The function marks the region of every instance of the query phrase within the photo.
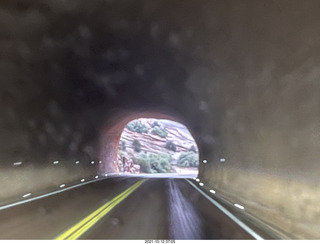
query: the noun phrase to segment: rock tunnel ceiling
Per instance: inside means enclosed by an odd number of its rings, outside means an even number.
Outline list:
[[[2,39],[1,85],[2,123],[2,131],[10,140],[2,143],[2,155],[8,160],[22,160],[42,161],[58,157],[66,158],[85,157],[89,159],[97,157],[97,144],[101,127],[115,112],[134,109],[147,110],[160,109],[190,121],[196,116],[205,116],[207,107],[206,102],[196,96],[194,86],[195,82],[189,80],[189,69],[194,61],[191,53],[184,51],[195,49],[194,40],[198,29],[191,25],[186,28],[180,26],[175,16],[166,17],[161,14],[168,4],[157,2],[117,3],[113,1],[72,1],[63,3],[54,3],[50,1],[6,1],[1,3],[2,19],[0,26]],[[41,150],[34,151],[32,145],[36,145]],[[173,14],[175,7],[169,11]]]
[[[320,107],[319,64],[320,58],[319,1],[271,1],[267,0],[183,1],[123,1],[80,0],[76,1],[26,0],[5,0],[0,2],[0,104],[1,108],[0,125],[0,150],[2,179],[8,180],[4,184],[14,188],[2,187],[0,197],[16,192],[21,196],[38,185],[27,181],[36,174],[41,176],[37,180],[47,180],[46,185],[65,184],[64,179],[80,181],[86,173],[95,176],[98,167],[89,163],[100,160],[102,142],[107,139],[102,135],[108,130],[111,140],[125,120],[134,114],[158,113],[170,116],[188,127],[198,144],[200,161],[206,160],[206,164],[200,164],[199,173],[202,183],[226,193],[233,199],[246,201],[246,210],[252,208],[255,214],[271,221],[276,217],[280,227],[288,232],[307,237],[319,236],[319,183]],[[109,144],[110,157],[114,158],[116,145]],[[11,184],[11,170],[14,179],[18,179],[16,184]],[[54,169],[50,168],[56,160],[60,162]],[[21,180],[22,174],[28,174],[25,181]],[[303,226],[299,225],[302,219],[306,220]],[[48,174],[53,177],[44,177],[42,173]],[[257,210],[253,206],[265,206]]]

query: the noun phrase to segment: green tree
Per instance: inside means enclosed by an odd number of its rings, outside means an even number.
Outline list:
[[[171,141],[167,141],[165,145],[165,148],[174,152],[176,152],[176,145]]]
[[[142,154],[138,155],[139,156],[133,158],[134,163],[140,165],[140,172],[143,173],[151,173],[151,168],[150,163],[149,163],[147,154]]]
[[[144,133],[148,133],[148,129],[145,125],[140,122],[142,121],[136,120],[135,121],[128,123],[126,127],[128,129],[131,131],[140,133],[140,134]]]
[[[167,173],[171,172],[171,155],[169,154],[162,153],[156,154],[150,153],[149,156],[149,161],[151,168],[152,173]]]
[[[146,173],[167,173],[171,172],[171,163],[172,159],[170,154],[161,153],[157,154],[153,153],[148,153],[146,154],[140,154],[136,157],[134,159],[135,164],[141,165],[140,166],[140,171]]]
[[[178,165],[182,167],[197,167],[199,164],[198,158],[198,154],[195,153],[191,151],[187,152],[182,152],[177,162]]]
[[[152,128],[156,126],[160,127],[160,124],[156,121],[155,120],[152,124]]]
[[[156,126],[152,128],[151,132],[153,135],[157,135],[163,138],[166,138],[168,134],[166,130],[165,129],[158,126]]]
[[[123,151],[127,150],[126,149],[126,145],[125,141],[120,141],[119,145],[119,149]]]
[[[195,146],[193,145],[192,145],[189,150],[190,151],[195,152],[193,153],[197,153],[197,150]]]
[[[140,152],[141,150],[141,143],[138,141],[140,140],[134,139],[132,143],[132,145],[134,149],[135,152]]]

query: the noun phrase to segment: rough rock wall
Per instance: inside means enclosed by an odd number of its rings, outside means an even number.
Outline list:
[[[214,156],[200,171],[204,181],[228,197],[234,202],[240,202],[248,211],[281,228],[297,238],[319,238],[320,219],[319,198],[319,177],[320,169],[318,161],[320,156],[319,146],[320,142],[320,88],[319,77],[320,46],[319,17],[318,12],[320,5],[318,1],[295,2],[291,1],[226,1],[225,5],[211,13],[215,17],[210,29],[220,31],[208,34],[207,53],[203,55],[209,59],[206,78],[202,82],[207,85],[204,89],[199,88],[198,94],[202,96],[206,94],[208,105],[212,115],[209,122],[219,135],[215,137]],[[227,162],[221,163],[219,157],[225,158]]]
[[[320,2],[316,0],[296,1],[287,0],[277,1],[232,0],[218,1],[109,1],[96,0],[60,1],[45,0],[38,1],[1,0],[0,11],[0,100],[1,106],[0,129],[0,145],[1,171],[5,171],[16,161],[26,161],[36,169],[57,158],[67,161],[99,159],[101,131],[118,112],[135,111],[161,111],[178,118],[190,129],[199,147],[201,157],[209,162],[200,166],[200,178],[235,201],[241,201],[247,210],[300,237],[319,237],[318,178],[320,170],[318,162],[320,138],[319,64],[320,26],[319,14]],[[226,164],[219,163],[219,157],[226,157]],[[95,169],[85,171],[90,175],[95,174]],[[10,186],[11,181],[2,181],[3,185]],[[266,209],[271,211],[268,216]]]

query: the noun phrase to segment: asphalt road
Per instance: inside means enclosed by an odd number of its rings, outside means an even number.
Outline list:
[[[5,209],[0,211],[0,239],[126,239],[224,239],[255,239],[250,234],[214,205],[188,182],[184,179],[168,179],[162,178],[150,179],[119,177],[102,180],[47,197]],[[196,185],[196,181],[190,180]]]

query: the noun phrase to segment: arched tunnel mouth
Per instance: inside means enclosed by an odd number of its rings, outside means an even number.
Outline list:
[[[100,208],[99,204],[123,193],[139,181],[146,181],[134,204],[142,209],[130,228],[134,229],[142,216],[151,217],[154,227],[167,226],[167,220],[158,222],[168,208],[190,201],[199,211],[203,211],[202,218],[209,223],[207,233],[210,238],[248,237],[247,233],[236,235],[237,223],[224,225],[218,212],[211,211],[218,206],[206,207],[214,198],[236,213],[240,211],[240,220],[246,220],[266,236],[284,239],[320,238],[320,163],[320,83],[319,10],[320,1],[254,1],[250,0],[206,1],[156,1],[75,0],[63,1],[41,0],[2,0],[0,4],[0,115],[0,210],[9,210],[1,212],[0,238],[52,238],[54,230],[44,233],[44,224],[56,223],[57,230],[72,226],[87,211]],[[173,151],[177,144],[161,137],[164,128],[157,126],[158,135],[152,135],[152,123],[147,134],[129,131],[127,125],[140,118],[170,120],[185,125],[194,139],[198,161],[196,177],[192,180],[186,171],[189,161],[179,162],[180,156]],[[168,188],[174,197],[184,194],[185,198],[172,197],[162,211],[155,211],[155,204],[149,202],[149,213],[140,201],[151,192],[157,195],[157,203],[162,203]],[[156,137],[162,152],[148,151],[142,140],[143,136]],[[134,219],[128,206],[136,211],[132,201],[128,200],[122,210],[126,220]],[[139,235],[140,239],[156,239],[158,235],[149,235],[150,220],[145,220],[145,235]],[[102,229],[102,238],[125,237],[120,235],[114,236],[113,230],[105,234],[110,218]],[[68,216],[80,201],[83,206],[74,216]],[[123,133],[135,135],[124,143],[121,137]],[[60,213],[59,205],[68,207],[68,211]],[[191,144],[182,152],[192,154]],[[163,152],[171,156],[159,156]],[[25,209],[26,215],[18,209]],[[161,239],[169,238],[162,234]]]
[[[117,157],[116,163],[118,164],[119,172],[127,174],[141,174],[145,173],[152,174],[169,174],[172,176],[177,176],[182,175],[194,177],[198,174],[199,157],[198,152],[198,148],[196,143],[189,131],[184,125],[174,121],[148,118],[140,118],[128,123],[122,132],[119,142]]]
[[[99,165],[99,175],[111,175],[134,176],[174,178],[192,178],[197,176],[199,172],[199,149],[195,139],[189,129],[179,120],[174,117],[158,113],[148,112],[121,116],[118,120],[116,119],[113,126],[106,128],[102,134],[102,139],[100,145],[100,154],[103,164]]]

